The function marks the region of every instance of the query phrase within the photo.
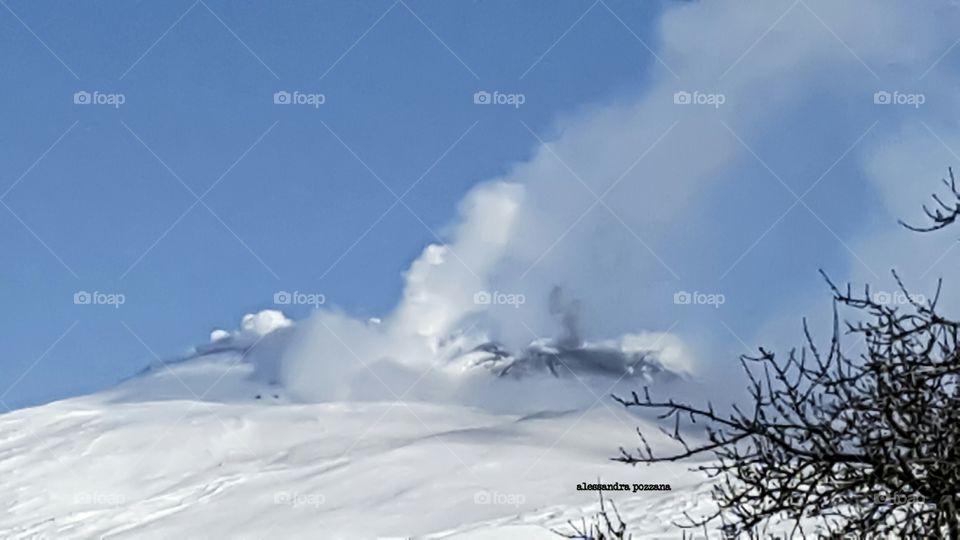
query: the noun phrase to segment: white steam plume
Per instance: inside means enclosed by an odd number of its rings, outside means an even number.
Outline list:
[[[747,314],[765,325],[772,316],[795,325],[806,302],[796,302],[798,295],[825,295],[814,273],[816,266],[839,268],[840,277],[859,274],[852,247],[765,246],[761,234],[792,203],[805,216],[807,203],[794,201],[833,162],[850,154],[849,167],[866,179],[850,189],[889,194],[889,160],[911,146],[888,129],[868,130],[873,121],[909,126],[928,121],[955,140],[956,124],[933,120],[941,113],[956,113],[956,99],[948,94],[956,78],[937,69],[922,77],[928,109],[880,108],[872,100],[875,91],[905,89],[918,84],[917,66],[932,66],[952,42],[958,16],[952,2],[927,9],[907,2],[858,0],[846,2],[700,2],[669,5],[659,24],[649,83],[636,99],[584,110],[561,121],[535,147],[530,158],[503,176],[480,184],[464,198],[449,244],[428,246],[407,272],[403,299],[378,325],[327,309],[299,327],[279,366],[280,378],[294,393],[308,399],[397,396],[422,379],[428,389],[452,353],[492,340],[515,352],[537,338],[552,337],[571,346],[588,342],[652,351],[675,372],[694,372],[693,353],[701,358],[697,371],[730,371],[703,355],[710,349],[732,361],[743,348],[717,320],[689,317],[670,301],[674,291],[713,287],[733,299],[721,314],[730,321]],[[734,272],[743,255],[743,265],[755,264],[760,253],[809,262],[809,281],[778,283],[777,297],[761,283],[739,283]],[[674,104],[677,91],[724,96],[721,106]],[[505,304],[475,302],[483,290],[526,300]],[[856,246],[876,244],[873,234],[862,233]],[[749,197],[752,183],[762,187],[765,199]],[[815,175],[792,185],[794,171]]]

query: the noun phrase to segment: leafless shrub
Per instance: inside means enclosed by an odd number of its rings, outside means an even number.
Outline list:
[[[824,275],[834,297],[833,334],[825,350],[817,347],[804,320],[805,345],[782,357],[762,348],[757,355],[741,357],[751,399],[748,408],[733,406],[730,412],[718,412],[709,402],[704,407],[673,400],[652,399],[647,388],[626,398],[613,397],[625,407],[655,410],[659,419],[673,424],[671,429],[660,428],[683,449],[668,455],[655,455],[640,429],[641,448],[634,451],[621,450],[616,460],[633,465],[676,461],[706,454],[714,460],[697,468],[717,480],[713,493],[720,508],[704,517],[685,516],[682,528],[723,524],[727,532],[755,537],[771,523],[783,520],[794,525],[791,534],[807,535],[804,524],[815,524],[818,533],[837,537],[960,538],[960,514],[956,506],[960,490],[960,324],[938,313],[939,287],[931,300],[910,295],[897,274],[893,273],[906,302],[900,305],[876,300],[867,286],[860,295],[837,287]],[[956,201],[949,205],[935,194],[936,209],[923,208],[932,223],[924,227],[905,226],[916,231],[935,231],[953,223],[960,215],[960,192],[951,169],[946,184]],[[689,444],[683,432],[688,423],[704,425],[705,441]],[[851,358],[840,345],[845,339],[861,340],[865,352]],[[841,324],[839,310],[856,315]]]
[[[949,191],[954,200],[949,204],[943,201],[938,194],[933,194],[932,198],[937,205],[931,208],[924,204],[923,208],[924,212],[932,223],[925,226],[912,226],[900,220],[901,225],[911,230],[919,232],[928,232],[938,230],[954,223],[960,215],[960,190],[957,185],[952,168],[948,168],[948,172],[949,180],[943,178],[942,181]]]
[[[569,532],[551,530],[563,538],[581,540],[629,540],[633,537],[627,531],[627,525],[622,519],[613,501],[604,502],[603,494],[601,490],[599,494],[600,502],[600,510],[588,520],[581,517],[580,524],[568,521]],[[607,504],[611,507],[608,511]]]

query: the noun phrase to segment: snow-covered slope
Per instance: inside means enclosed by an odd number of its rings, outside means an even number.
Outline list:
[[[686,510],[711,506],[700,477],[687,471],[689,464],[632,468],[609,460],[620,446],[635,447],[635,426],[646,423],[603,398],[586,407],[505,413],[461,404],[418,401],[357,401],[333,403],[298,403],[279,386],[259,382],[247,346],[229,345],[221,335],[220,344],[187,361],[159,365],[111,390],[0,415],[0,538],[29,538],[558,538],[548,530],[597,508],[597,492],[576,490],[579,482],[670,483],[672,491],[609,492],[640,537],[669,538],[681,535],[670,523]],[[534,381],[512,382],[489,373],[490,380],[534,386]]]

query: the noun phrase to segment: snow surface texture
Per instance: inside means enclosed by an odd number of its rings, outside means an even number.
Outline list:
[[[214,333],[214,341],[188,360],[158,365],[109,391],[0,415],[0,473],[5,487],[0,493],[0,537],[25,538],[557,538],[549,530],[596,508],[597,493],[575,490],[580,482],[670,483],[672,492],[610,493],[637,532],[661,537],[678,535],[671,523],[682,511],[710,507],[700,477],[686,471],[687,465],[634,468],[608,461],[619,446],[635,446],[634,427],[645,421],[595,398],[591,385],[612,387],[608,372],[554,377],[547,369],[521,378],[501,376],[475,359],[457,359],[449,365],[462,373],[465,369],[494,384],[559,394],[568,403],[591,396],[595,407],[522,414],[529,404],[499,404],[512,412],[495,412],[489,407],[402,401],[299,403],[283,387],[260,380],[252,357],[274,352],[295,326],[275,312],[246,317],[239,333]]]
[[[689,470],[696,462],[633,467],[610,461],[620,447],[635,448],[639,426],[657,451],[678,450],[652,422],[612,403],[610,392],[624,393],[647,381],[668,392],[674,384],[692,384],[659,365],[652,348],[623,343],[554,348],[550,343],[531,344],[526,357],[504,357],[497,347],[482,347],[435,368],[447,384],[459,379],[457,396],[440,395],[438,401],[404,399],[380,400],[313,403],[301,400],[281,385],[264,379],[257,363],[284,350],[298,326],[276,311],[245,316],[238,332],[214,331],[212,341],[184,360],[158,363],[110,390],[0,415],[0,538],[403,539],[559,539],[554,530],[573,532],[567,522],[592,517],[599,508],[597,492],[576,490],[580,483],[670,484],[670,491],[608,492],[636,539],[683,537],[675,522],[687,514],[700,517],[716,508],[703,477]],[[622,359],[642,359],[657,370],[614,369]],[[556,372],[538,361],[554,350],[560,367]],[[523,367],[505,375],[499,362]],[[790,524],[777,524],[770,532],[783,532]],[[591,364],[600,357],[602,370]]]

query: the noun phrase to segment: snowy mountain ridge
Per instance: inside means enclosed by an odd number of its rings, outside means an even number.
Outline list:
[[[624,358],[642,359],[594,347],[567,350],[535,344],[525,356],[509,357],[491,347],[476,347],[444,368],[476,371],[493,387],[509,388],[508,394],[475,394],[476,404],[417,400],[363,400],[304,404],[280,385],[258,377],[260,356],[279,352],[292,324],[272,312],[247,317],[238,333],[215,332],[213,341],[186,360],[159,364],[109,390],[0,415],[0,472],[6,488],[0,494],[0,537],[5,538],[420,538],[556,538],[550,531],[597,505],[596,492],[577,491],[577,484],[599,480],[670,483],[672,491],[615,494],[616,500],[639,528],[657,535],[669,532],[678,510],[709,504],[696,477],[679,465],[641,470],[608,461],[618,447],[635,445],[633,428],[644,421],[599,399],[589,385],[613,382],[611,367]],[[566,376],[529,377],[539,370],[547,373],[572,360],[583,361],[595,352],[608,361],[602,368],[574,369]],[[484,401],[511,397],[495,407]],[[635,373],[651,376],[649,363]],[[553,398],[537,404],[536,394]],[[580,388],[581,405],[572,396]],[[529,403],[515,400],[528,393]],[[544,363],[556,355],[556,366]]]

